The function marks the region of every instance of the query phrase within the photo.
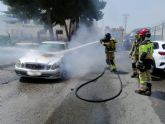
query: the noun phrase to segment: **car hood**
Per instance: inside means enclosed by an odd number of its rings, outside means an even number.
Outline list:
[[[51,64],[56,63],[60,61],[64,55],[62,54],[57,54],[43,53],[32,53],[28,54],[21,58],[20,61],[23,63],[38,63],[47,64]]]

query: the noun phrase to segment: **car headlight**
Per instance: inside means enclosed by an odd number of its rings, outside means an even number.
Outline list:
[[[21,63],[21,67],[24,68],[25,68],[25,63]]]
[[[19,62],[16,62],[15,66],[19,68],[21,67],[21,61],[17,61]]]
[[[61,66],[57,63],[56,63],[52,65],[51,68],[53,70],[59,68]]]

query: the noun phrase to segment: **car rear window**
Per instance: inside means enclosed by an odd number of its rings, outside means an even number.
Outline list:
[[[154,43],[153,41],[154,49],[159,49],[159,44],[155,42]]]
[[[165,49],[165,44],[164,45],[163,43],[162,48]]]

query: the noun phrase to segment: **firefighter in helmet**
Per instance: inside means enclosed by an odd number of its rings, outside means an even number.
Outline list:
[[[140,40],[141,42],[139,48],[139,58],[138,62],[137,67],[139,71],[139,75],[140,87],[138,90],[135,90],[136,93],[148,95],[150,96],[151,94],[151,89],[152,85],[151,82],[152,84],[151,80],[152,82],[150,71],[151,67],[153,63],[153,44],[150,40],[151,35],[150,30],[146,28],[143,28],[139,30],[138,35],[140,36]]]
[[[115,56],[114,52],[116,51],[116,43],[117,43],[116,39],[112,38],[110,33],[106,33],[104,38],[100,40],[101,44],[105,46],[106,60],[107,65],[110,70],[111,68],[111,71],[116,71]]]
[[[133,78],[137,76],[138,74],[137,70],[136,65],[138,61],[139,53],[139,48],[140,38],[138,34],[138,31],[135,35],[135,40],[132,45],[132,47],[130,51],[130,56],[132,59],[132,66],[133,74],[130,76]]]

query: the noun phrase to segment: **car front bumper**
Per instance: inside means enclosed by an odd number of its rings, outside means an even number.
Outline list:
[[[53,79],[61,78],[61,72],[60,68],[53,70],[34,70],[22,68],[15,68],[15,71],[18,76],[23,77],[29,77],[38,78]]]

